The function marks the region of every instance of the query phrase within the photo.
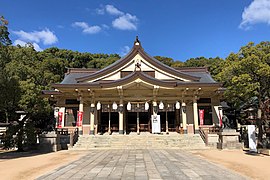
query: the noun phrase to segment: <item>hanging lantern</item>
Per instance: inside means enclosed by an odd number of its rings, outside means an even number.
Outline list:
[[[162,101],[160,101],[159,108],[160,109],[164,109],[164,105]]]
[[[118,107],[116,102],[113,102],[112,109],[114,110],[118,109],[116,108]]]
[[[149,103],[147,101],[145,104],[145,110],[147,111],[149,108]]]
[[[127,110],[130,111],[131,109],[131,103],[129,101],[127,105]]]
[[[97,106],[97,110],[100,110],[101,109],[101,105],[100,101],[98,101]]]
[[[177,108],[175,109],[180,109],[180,105],[179,101],[176,101],[175,107]]]

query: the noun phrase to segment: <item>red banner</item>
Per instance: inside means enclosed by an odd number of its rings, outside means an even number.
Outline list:
[[[222,110],[218,110],[219,114],[219,122],[221,128],[222,126],[222,119],[220,111]]]
[[[58,126],[56,127],[61,128],[62,128],[63,112],[58,112]]]
[[[200,125],[204,125],[204,109],[200,110],[199,109],[199,113]]]
[[[83,114],[83,112],[79,111],[78,110],[77,121],[77,125],[78,127],[82,126]]]

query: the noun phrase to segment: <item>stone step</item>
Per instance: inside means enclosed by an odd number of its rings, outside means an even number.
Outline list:
[[[161,135],[146,133],[145,132],[138,135],[136,133],[132,133],[129,135],[122,135],[116,134],[110,135],[84,136],[80,136],[78,141],[73,148],[71,147],[70,149],[78,150],[101,149],[166,149],[170,148],[179,149],[206,149],[205,145],[202,140],[200,136],[196,134],[192,135],[181,135],[177,133],[173,133]]]

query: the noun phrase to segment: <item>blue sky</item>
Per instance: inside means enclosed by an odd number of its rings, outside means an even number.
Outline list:
[[[231,52],[238,52],[239,48],[251,41],[257,43],[270,40],[270,0],[165,0],[115,0],[111,1],[99,0],[55,0],[37,1],[32,0],[24,1],[18,0],[8,1],[0,0],[0,15],[3,15],[9,22],[9,26],[10,36],[14,44],[23,44],[27,42],[33,43],[37,51],[54,46],[63,49],[68,49],[81,52],[100,53],[117,53],[123,56],[133,45],[136,35],[138,35],[146,52],[153,56],[157,55],[171,57],[176,60],[184,61],[188,59],[202,56],[207,57],[214,57],[218,56],[224,58]]]

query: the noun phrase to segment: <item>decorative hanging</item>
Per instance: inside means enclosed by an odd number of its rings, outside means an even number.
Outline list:
[[[164,109],[164,105],[162,101],[160,101],[159,108],[160,109]]]
[[[113,102],[112,109],[114,110],[118,109],[116,108],[118,107],[116,102]]]
[[[100,110],[101,109],[101,105],[100,101],[98,101],[97,106],[97,110]]]
[[[176,101],[175,107],[177,108],[175,109],[180,109],[180,105],[179,101]]]
[[[130,111],[131,109],[131,103],[129,101],[127,105],[127,110]]]
[[[147,102],[145,102],[145,110],[147,111],[149,108],[149,103]]]

